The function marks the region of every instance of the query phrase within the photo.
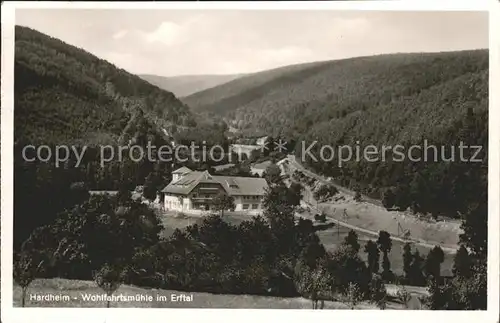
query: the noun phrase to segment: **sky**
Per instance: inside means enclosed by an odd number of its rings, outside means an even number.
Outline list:
[[[54,9],[17,9],[16,14],[16,24],[29,27],[86,50],[134,74],[153,74],[162,76],[249,73],[298,63],[399,52],[432,52],[484,48],[488,48],[488,17],[486,12],[441,12],[345,11],[324,10],[296,11],[276,10],[272,11],[226,10],[180,10]]]

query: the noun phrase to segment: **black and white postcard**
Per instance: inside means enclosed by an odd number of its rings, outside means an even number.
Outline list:
[[[487,1],[447,3],[442,9],[435,0],[418,7],[416,2],[359,2],[329,3],[197,3],[3,3],[2,20],[2,322],[34,322],[60,314],[64,322],[125,322],[220,320],[229,315],[244,320],[314,319],[362,321],[402,320],[417,321],[498,322],[498,236],[498,97],[493,99],[491,82],[498,82],[499,47],[494,40],[492,19],[499,9]]]

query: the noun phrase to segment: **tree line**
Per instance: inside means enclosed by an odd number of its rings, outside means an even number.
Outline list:
[[[180,126],[196,126],[196,122],[188,107],[181,102],[171,93],[163,90],[81,49],[65,43],[60,40],[26,27],[16,26],[15,31],[15,104],[15,138],[46,144],[77,141],[102,143],[115,142],[125,127],[130,117],[131,110],[140,109],[148,121],[168,129],[173,124]]]
[[[17,250],[14,259],[14,278],[25,294],[32,280],[38,277],[56,277],[93,280],[108,293],[112,293],[121,284],[133,284],[138,286],[180,290],[232,294],[274,295],[283,297],[304,296],[311,300],[313,308],[320,308],[319,301],[338,300],[348,303],[353,309],[360,301],[368,301],[383,309],[389,300],[384,284],[396,281],[387,255],[392,246],[390,235],[382,230],[376,241],[368,241],[362,250],[356,233],[351,231],[334,251],[326,251],[317,234],[319,228],[310,220],[294,217],[302,196],[301,185],[288,186],[278,177],[268,176],[269,187],[265,197],[263,214],[236,225],[229,224],[222,215],[216,214],[206,217],[182,230],[178,229],[168,238],[160,238],[161,226],[158,215],[144,204],[131,199],[129,190],[121,190],[117,196],[89,196],[84,189],[80,191],[81,195],[73,200],[75,205],[58,214],[52,223],[36,228]],[[454,277],[449,281],[442,281],[439,268],[443,258],[442,250],[438,247],[431,250],[425,259],[407,245],[405,249],[405,276],[401,278],[405,284],[428,285],[431,296],[424,301],[432,309],[484,309],[486,296],[485,276],[480,273],[484,265],[475,250],[462,247],[455,258]],[[365,263],[359,256],[359,252],[366,252],[369,260]],[[221,201],[220,205],[228,206],[229,201]]]

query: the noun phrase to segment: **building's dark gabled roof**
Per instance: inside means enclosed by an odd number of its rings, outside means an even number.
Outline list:
[[[192,171],[177,181],[172,182],[165,187],[162,191],[166,193],[183,194],[187,194],[193,190],[199,183],[206,183],[213,182],[218,183],[213,181],[212,177],[207,171],[203,172],[196,171]]]
[[[173,171],[172,174],[184,174],[192,172],[192,170],[187,167],[184,166],[180,168]]]

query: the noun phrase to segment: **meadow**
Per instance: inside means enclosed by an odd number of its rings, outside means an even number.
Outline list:
[[[250,295],[233,295],[192,292],[185,292],[170,290],[140,288],[135,286],[122,285],[113,295],[134,296],[140,295],[144,298],[151,296],[153,301],[118,301],[110,303],[110,307],[117,307],[122,308],[133,307],[156,308],[218,308],[261,309],[311,309],[311,301],[301,297],[287,298]],[[28,289],[25,306],[30,307],[74,307],[87,308],[106,307],[106,301],[96,301],[84,300],[83,295],[102,295],[103,291],[92,281],[73,280],[54,278],[56,279],[36,279]],[[48,301],[38,302],[30,299],[30,295],[68,295],[70,300],[62,301]],[[324,309],[351,309],[348,305],[341,302],[331,301],[325,301]],[[19,307],[21,303],[21,289],[14,285],[13,296],[14,307]],[[172,301],[172,295],[182,295],[192,295],[192,301]],[[354,308],[359,309],[376,309],[375,305],[367,302],[362,302]],[[388,303],[388,309],[404,309],[403,305],[393,300]],[[415,289],[409,291],[414,295],[421,295],[422,291]],[[164,298],[168,301],[156,300]],[[418,304],[415,300],[412,304]]]
[[[350,229],[342,226],[337,226],[334,220],[328,220],[324,223],[315,222],[315,225],[320,225],[322,229],[316,232],[321,242],[327,251],[332,251],[343,242]],[[164,229],[161,233],[162,237],[168,237],[177,229],[183,229],[190,225],[197,223],[201,223],[202,219],[200,216],[190,215],[182,215],[172,212],[163,212],[160,218]],[[404,243],[394,240],[392,248],[389,254],[389,258],[391,263],[391,268],[395,274],[403,274],[403,251]],[[251,218],[247,215],[234,212],[225,212],[223,219],[229,223],[236,225]],[[359,253],[360,257],[366,262],[368,256],[363,251],[365,243],[370,239],[376,241],[377,237],[373,235],[369,235],[358,231],[358,238],[362,247]],[[453,254],[445,253],[445,259],[441,266],[442,275],[451,275],[451,271],[453,266]],[[296,215],[300,217],[313,220],[314,216],[314,211],[306,211]],[[412,249],[418,249],[422,256],[426,256],[430,249],[419,245],[413,245]]]

